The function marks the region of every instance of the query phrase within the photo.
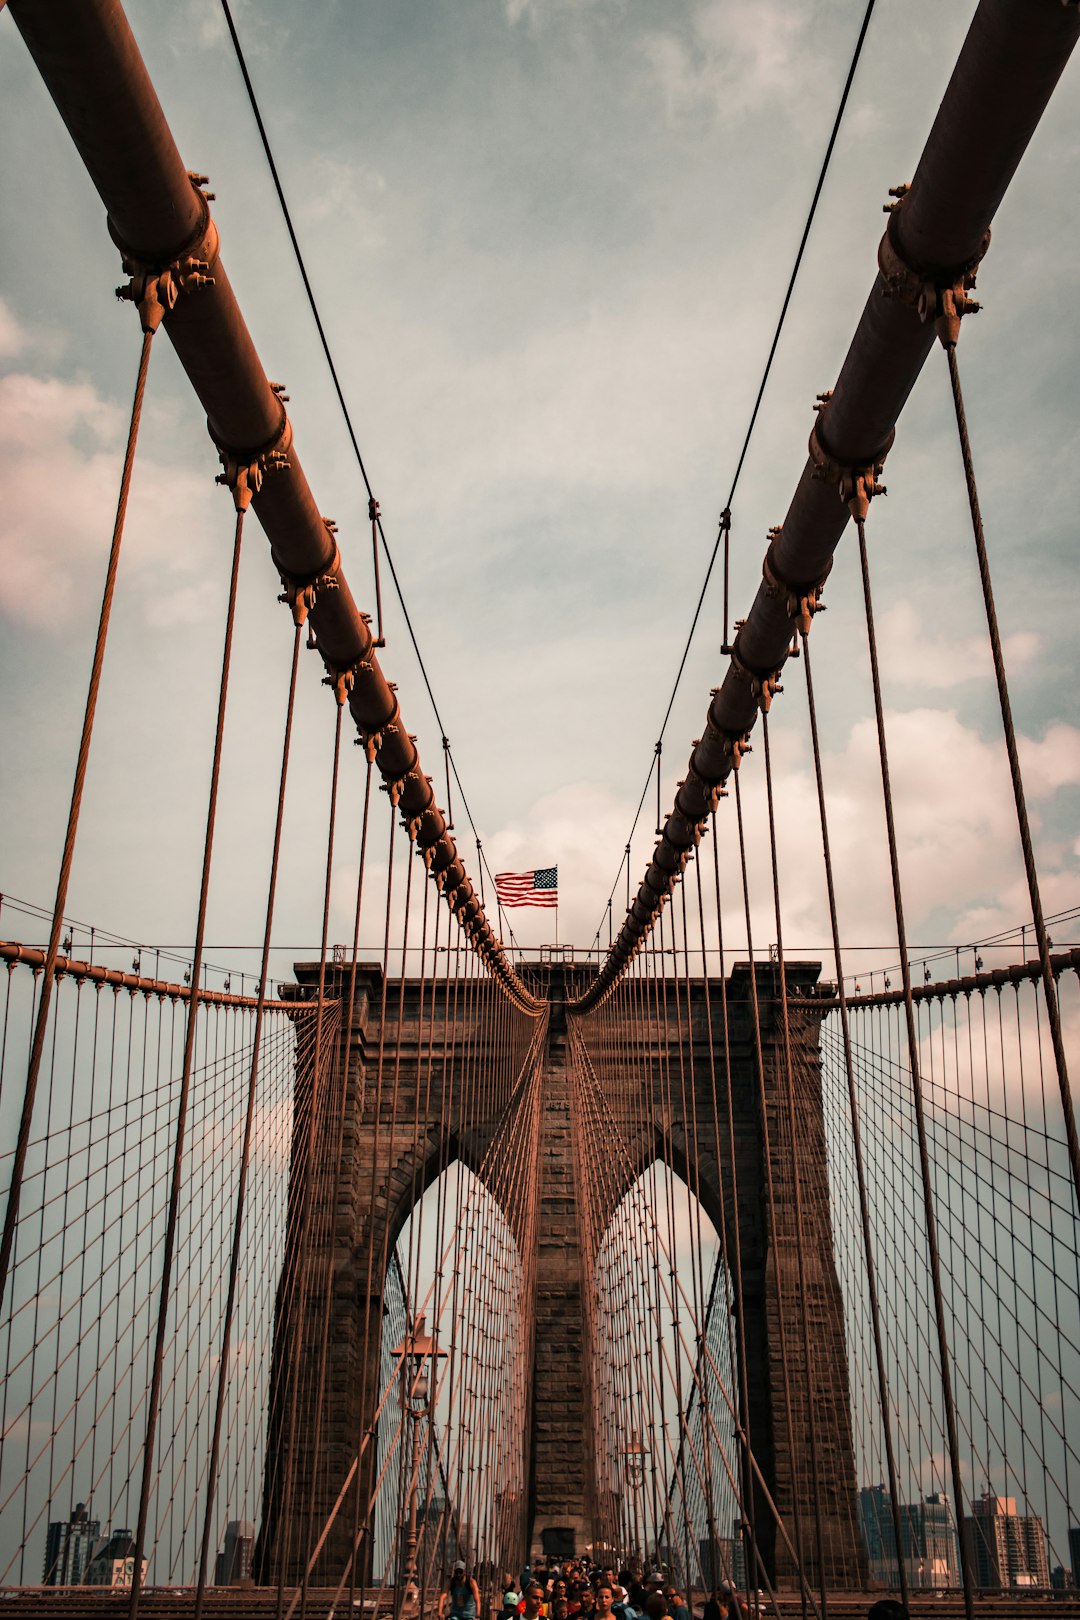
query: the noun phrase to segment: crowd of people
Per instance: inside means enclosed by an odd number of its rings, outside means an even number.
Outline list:
[[[526,1566],[517,1581],[509,1572],[503,1575],[501,1604],[493,1603],[490,1612],[493,1620],[631,1620],[751,1620],[747,1597],[726,1580],[706,1596],[700,1617],[693,1612],[680,1588],[660,1571],[647,1572],[637,1565],[620,1569],[595,1565],[586,1557],[551,1566]],[[481,1591],[475,1575],[459,1560],[439,1600],[438,1620],[483,1620]],[[893,1598],[882,1598],[869,1607],[868,1620],[909,1620],[907,1608]],[[756,1592],[754,1607],[757,1616],[764,1614],[763,1593]]]
[[[647,1572],[638,1565],[619,1569],[594,1565],[588,1558],[566,1560],[565,1564],[526,1566],[517,1580],[508,1571],[503,1575],[501,1605],[493,1604],[491,1612],[503,1620],[614,1620],[695,1620],[680,1588],[659,1571]],[[481,1592],[474,1574],[459,1560],[438,1605],[440,1620],[481,1620]],[[700,1620],[743,1620],[744,1609],[733,1591],[713,1593]]]

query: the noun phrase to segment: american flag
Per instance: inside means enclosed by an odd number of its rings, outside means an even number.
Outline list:
[[[495,878],[498,902],[503,907],[525,906],[530,905],[550,907],[558,907],[558,875],[557,866],[518,873],[498,873]]]

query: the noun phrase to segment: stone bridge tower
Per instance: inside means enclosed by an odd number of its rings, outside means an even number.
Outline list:
[[[680,1018],[656,1021],[647,1048],[647,1071],[654,1076],[653,1135],[629,1145],[638,1173],[659,1157],[695,1188],[715,1228],[738,1229],[748,1405],[744,1418],[761,1477],[755,1482],[756,1534],[770,1577],[781,1587],[795,1584],[793,1559],[776,1532],[769,1497],[787,1526],[799,1519],[805,1573],[815,1580],[814,1497],[821,1515],[826,1577],[832,1586],[862,1585],[866,1569],[858,1532],[850,1399],[841,1295],[833,1258],[819,1056],[820,1015],[812,1010],[817,964],[788,964],[789,994],[802,1000],[792,1028],[803,1228],[803,1262],[810,1326],[819,1479],[811,1478],[800,1311],[794,1181],[774,968],[757,965],[765,1098],[756,1062],[749,967],[743,963],[728,980],[733,1138],[728,1137],[724,1097],[719,1157],[710,1088],[697,1086],[698,1119],[680,1117],[660,1079],[678,1031],[704,1074],[708,1005],[719,1029],[720,980],[691,980]],[[310,1503],[317,1528],[326,1520],[374,1412],[379,1381],[381,1301],[385,1278],[379,1270],[420,1195],[454,1158],[480,1173],[493,1124],[482,1102],[486,1058],[449,985],[429,987],[428,1028],[435,1027],[422,1093],[420,981],[393,982],[383,1027],[381,970],[366,964],[357,973],[349,1052],[344,1049],[348,1017],[342,1016],[336,1061],[347,1065],[340,1119],[341,1164],[334,1207],[312,1226],[325,1234],[308,1261],[304,1303],[293,1330],[313,1348],[328,1312],[329,1348],[321,1409],[302,1393],[291,1414],[279,1396],[283,1369],[296,1351],[279,1304],[264,1503],[257,1564],[266,1579],[284,1552],[287,1581],[300,1579]],[[528,1503],[522,1555],[567,1557],[594,1540],[597,1494],[607,1476],[594,1457],[586,1371],[584,1303],[567,1062],[567,969],[532,967],[550,999],[541,1087],[541,1207],[536,1259],[534,1386],[527,1452]],[[352,1489],[366,1502],[374,1485],[374,1445],[370,1448],[312,1574],[313,1584],[336,1583],[353,1545]],[[291,1422],[294,1436],[288,1498],[274,1463]],[[392,1099],[370,1084],[381,1043],[383,1070],[396,1075]],[[326,993],[337,998],[348,990],[349,969],[335,965]],[[467,1058],[475,1089],[466,1126],[461,1086]],[[772,1168],[776,1246],[766,1215],[766,1178]],[[300,992],[310,995],[318,967],[297,967]],[[781,1304],[788,1324],[783,1358],[780,1339]],[[337,1153],[337,1142],[320,1144],[318,1152]],[[294,1161],[289,1203],[299,1184]]]

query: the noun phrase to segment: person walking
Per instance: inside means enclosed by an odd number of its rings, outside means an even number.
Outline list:
[[[438,1610],[439,1620],[478,1620],[480,1609],[480,1594],[476,1580],[469,1574],[465,1562],[459,1559],[455,1564],[449,1583],[440,1596]]]

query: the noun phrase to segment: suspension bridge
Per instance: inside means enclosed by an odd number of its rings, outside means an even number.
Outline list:
[[[368,521],[358,536],[325,519],[279,384],[270,381],[228,276],[206,176],[188,170],[119,0],[7,0],[2,43],[45,87],[106,212],[129,312],[133,392],[53,903],[1,895],[0,1155],[6,1187],[0,1266],[3,1450],[0,1460],[0,1600],[46,1614],[429,1615],[459,1558],[476,1576],[485,1613],[500,1610],[504,1578],[585,1558],[634,1582],[657,1570],[695,1606],[723,1587],[758,1613],[852,1616],[889,1594],[915,1613],[1080,1613],[1080,1153],[1069,1070],[1080,1024],[1076,906],[1044,907],[1040,858],[979,496],[979,440],[966,421],[963,344],[995,218],[1045,111],[1066,88],[1080,13],[1060,0],[980,0],[909,183],[890,187],[879,250],[800,464],[769,463],[784,520],[768,534],[752,601],[733,600],[733,500],[873,11],[867,8],[711,561],[722,570],[723,611],[703,620],[717,679],[671,797],[658,741],[625,850],[594,850],[619,871],[593,940],[526,950],[515,938],[437,709],[442,758],[424,761],[399,700],[382,595],[401,586],[273,154],[273,118],[260,106],[233,12],[222,10],[347,427]],[[107,702],[111,623],[159,348],[168,343],[205,418],[233,535],[202,824],[188,944],[150,946],[73,912],[83,807]],[[947,384],[976,598],[992,666],[1011,831],[1026,906],[1015,927],[927,953],[909,943],[903,805],[876,627],[874,528],[898,422],[924,368]],[[279,587],[281,698],[257,693],[257,743],[274,767],[256,961],[222,968],[208,936],[228,794],[245,795],[230,701],[246,605],[241,559],[266,540]],[[867,967],[846,936],[837,883],[853,830],[823,737],[835,663],[868,682],[870,754],[882,829],[873,847],[895,926],[888,966]],[[785,813],[812,827],[828,950],[785,949]],[[319,947],[279,973],[275,908],[302,884],[322,908]],[[830,573],[853,558],[861,621],[821,622]],[[326,725],[320,779],[296,720],[301,694],[321,678]],[[322,848],[290,846],[290,812],[299,800]],[[807,762],[796,791],[782,751],[797,729]],[[351,938],[330,932],[341,883],[348,882]],[[167,850],[139,883],[174,881]],[[934,737],[918,790],[934,801]]]

